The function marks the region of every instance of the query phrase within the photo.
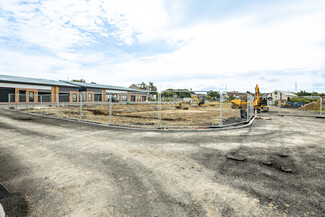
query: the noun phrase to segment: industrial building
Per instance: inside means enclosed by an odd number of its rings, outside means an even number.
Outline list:
[[[115,102],[143,102],[147,100],[148,100],[148,92],[149,91],[136,89],[117,86],[91,83],[76,82],[60,80],[60,82],[62,82],[73,85],[78,86],[79,86],[79,92],[82,93],[82,99],[83,101],[94,102],[100,102],[100,101],[104,102],[109,100],[109,97],[112,97],[112,101]]]
[[[60,102],[77,102],[79,93],[79,87],[74,85],[58,81],[45,79],[31,78],[14,76],[4,75],[0,75],[0,102],[40,102],[41,100],[44,102],[56,102],[58,97]],[[8,98],[9,94],[11,95],[10,99]]]
[[[143,102],[148,100],[148,91],[135,89],[116,86],[99,84],[67,81],[62,80],[58,81],[45,79],[21,77],[5,75],[0,75],[0,102],[35,102],[69,102],[71,103],[80,101],[79,96],[81,95],[83,102],[107,102],[111,96],[113,102]]]

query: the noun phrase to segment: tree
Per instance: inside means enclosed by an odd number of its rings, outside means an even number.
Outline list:
[[[236,99],[235,97],[236,96],[230,95],[228,99],[230,101]]]
[[[140,88],[147,90],[148,90],[148,85],[144,82],[143,81],[140,85]]]
[[[70,81],[75,82],[85,83],[87,82],[83,79],[77,80],[78,79],[74,79]]]
[[[187,89],[173,89],[169,88],[169,89],[163,91],[162,93],[162,97],[166,97],[168,98],[176,96],[178,98],[187,98],[191,97],[191,92]]]
[[[220,97],[220,93],[218,92],[216,92],[211,90],[207,92],[207,96],[211,97],[211,99],[216,99]]]
[[[157,92],[155,91],[157,91],[157,87],[152,83],[154,82],[149,82],[149,86],[148,87],[149,91]],[[143,81],[143,83],[144,83],[144,82]]]

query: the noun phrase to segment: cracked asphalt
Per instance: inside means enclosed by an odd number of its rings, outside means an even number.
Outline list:
[[[311,117],[281,117],[271,108],[270,113],[261,115],[272,119],[257,119],[250,127],[233,130],[202,132],[158,132],[108,128],[82,123],[45,118],[1,109],[0,114],[0,182],[8,188],[12,195],[0,200],[7,216],[137,216],[141,217],[152,216],[315,216],[325,215],[325,120]],[[243,161],[228,159],[228,155],[243,157]]]

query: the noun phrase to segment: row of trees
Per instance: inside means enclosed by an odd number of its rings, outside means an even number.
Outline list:
[[[293,94],[296,94],[298,96],[325,96],[325,93],[312,92],[300,91],[296,93]]]
[[[305,104],[309,104],[307,103],[313,102],[319,100],[319,98],[311,98],[301,97],[295,98],[297,97],[291,97],[293,98],[288,97],[288,102],[304,102]]]
[[[86,83],[85,79],[72,79],[71,81],[73,82]],[[96,82],[91,82],[91,84],[96,84]]]
[[[156,92],[157,91],[157,87],[152,83],[154,82],[150,82],[147,84],[144,82],[143,81],[140,85],[141,88],[149,91]]]

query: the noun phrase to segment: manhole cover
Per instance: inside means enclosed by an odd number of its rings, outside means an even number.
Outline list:
[[[0,199],[10,196],[10,191],[9,193],[8,189],[3,186],[1,182],[0,184]]]

